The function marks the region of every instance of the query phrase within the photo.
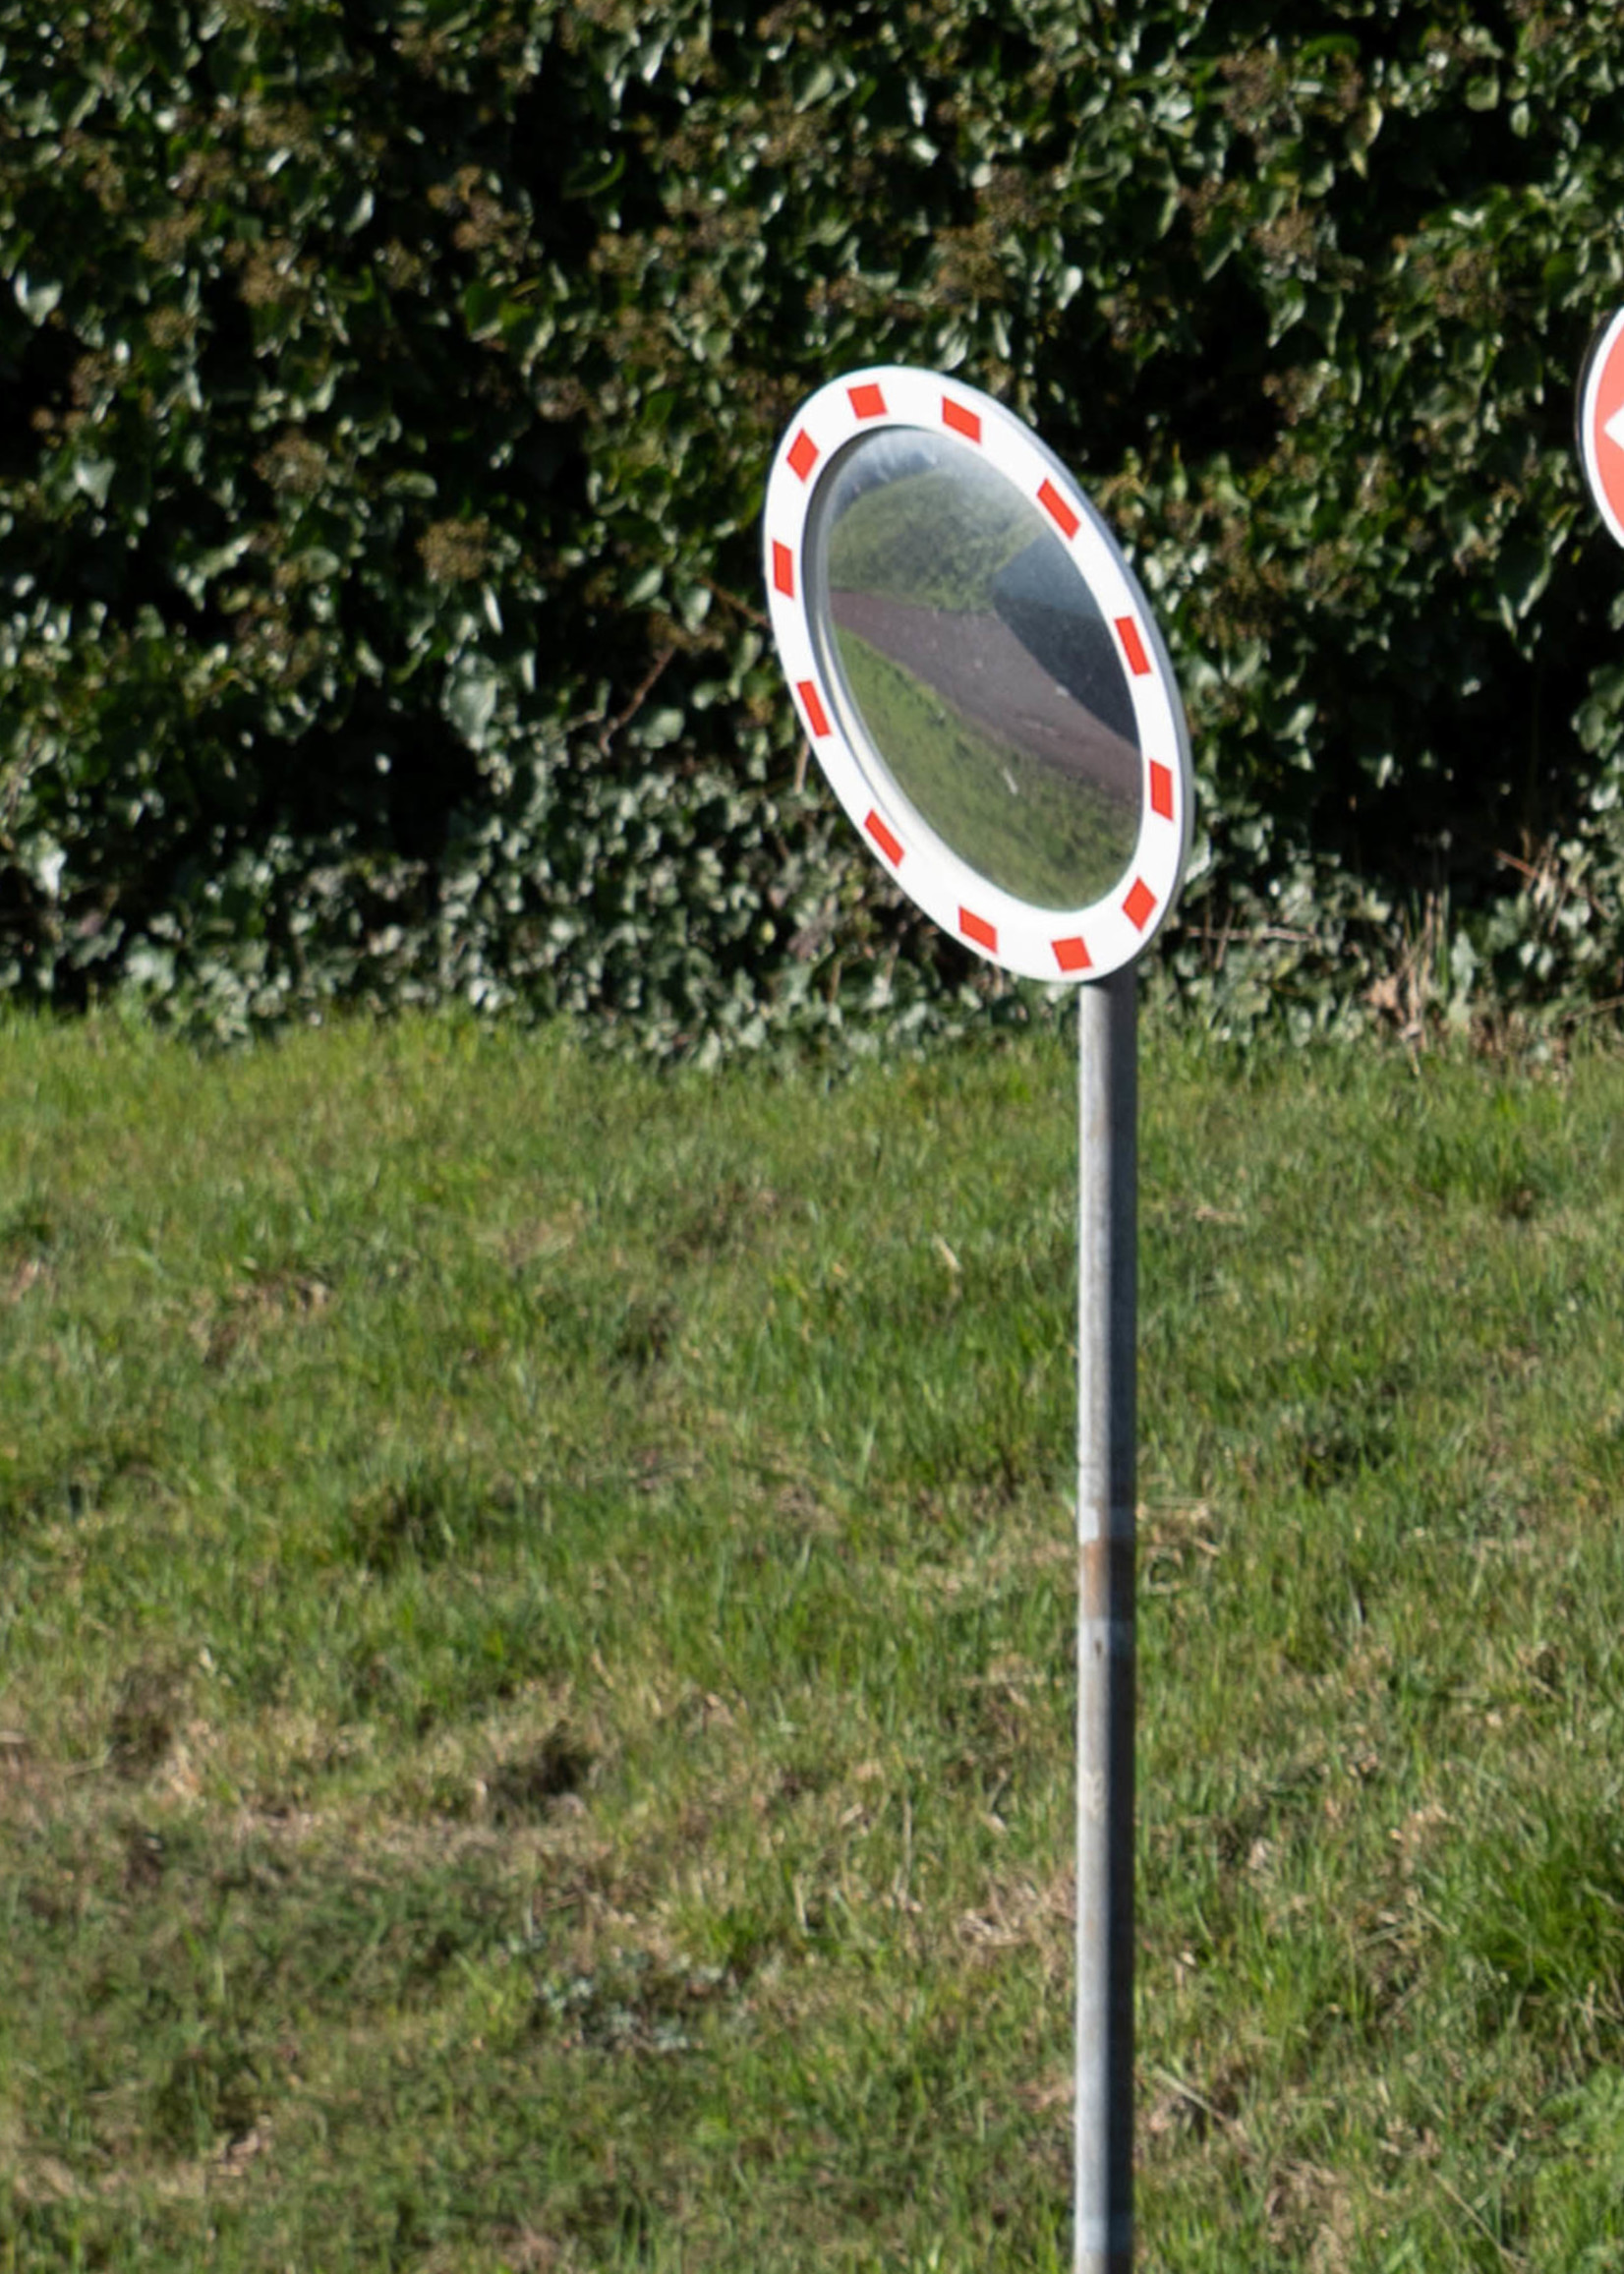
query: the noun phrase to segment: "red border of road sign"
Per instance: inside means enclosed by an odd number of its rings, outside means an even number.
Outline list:
[[[1576,419],[1578,452],[1590,495],[1614,541],[1624,546],[1624,309],[1618,310],[1595,330],[1587,350],[1577,390]]]

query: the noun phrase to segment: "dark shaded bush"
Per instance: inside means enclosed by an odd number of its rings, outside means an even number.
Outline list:
[[[1566,0],[1207,6],[1196,0],[750,9],[694,0],[77,0],[53,10],[0,4],[0,974],[15,993],[74,1003],[116,983],[225,1032],[339,999],[507,1002],[600,1013],[656,1049],[870,1015],[926,1020],[991,982],[897,904],[802,763],[760,617],[756,520],[770,451],[793,404],[840,368],[884,359],[947,367],[1013,402],[1096,491],[1161,606],[1192,714],[1205,835],[1163,969],[1217,1020],[1323,1019],[1368,995],[1405,1017],[1433,997],[1569,1001],[1620,988],[1618,558],[1582,498],[1571,443],[1571,390],[1587,334],[1620,290],[1624,20]]]

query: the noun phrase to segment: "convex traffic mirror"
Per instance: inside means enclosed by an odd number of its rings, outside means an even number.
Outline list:
[[[1047,979],[1102,978],[1139,954],[1173,905],[1189,846],[1190,804],[1189,739],[1174,678],[1146,599],[1108,529],[1060,462],[1019,420],[979,391],[930,373],[892,366],[853,374],[818,391],[789,426],[772,470],[764,524],[773,631],[813,751],[853,821],[901,887],[940,924],[1005,969]]]

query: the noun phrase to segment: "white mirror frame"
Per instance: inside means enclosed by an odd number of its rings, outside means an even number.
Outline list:
[[[941,927],[1002,969],[1050,982],[1099,979],[1136,959],[1165,919],[1177,897],[1191,837],[1192,784],[1188,730],[1173,669],[1143,592],[1103,520],[1061,463],[1022,422],[988,395],[938,374],[886,365],[846,375],[812,394],[785,431],[769,476],[764,520],[764,559],[772,626],[781,661],[813,754],[856,828],[899,887]],[[901,794],[828,659],[834,654],[833,626],[816,618],[820,596],[808,590],[806,536],[821,487],[848,442],[887,428],[947,434],[979,450],[1060,535],[1104,619],[1114,628],[1131,698],[1143,771],[1138,838],[1126,870],[1105,898],[1071,910],[1036,907],[994,885],[940,838]]]

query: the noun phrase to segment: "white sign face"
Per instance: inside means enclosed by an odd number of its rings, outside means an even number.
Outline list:
[[[1189,748],[1177,685],[1143,593],[1104,523],[1059,462],[1020,421],[979,391],[930,373],[887,366],[847,376],[815,393],[788,428],[769,478],[764,531],[768,592],[777,646],[815,756],[856,827],[897,881],[936,922],[1004,969],[1052,980],[1100,978],[1136,957],[1176,899],[1190,835]]]
[[[1598,328],[1590,345],[1580,379],[1577,407],[1578,447],[1583,471],[1595,503],[1614,540],[1624,546],[1624,310],[1620,310]]]

